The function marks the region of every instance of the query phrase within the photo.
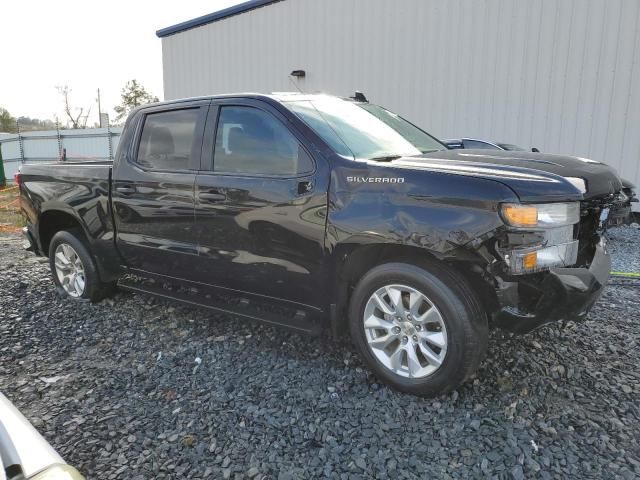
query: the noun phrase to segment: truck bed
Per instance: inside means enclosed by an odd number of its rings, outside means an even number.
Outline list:
[[[38,229],[30,234],[39,240],[36,245],[37,251],[46,255],[48,251],[48,242],[52,234],[49,230],[49,226],[61,222],[69,228],[82,228],[95,256],[102,258],[113,257],[113,224],[111,210],[109,203],[112,162],[108,161],[92,162],[78,162],[35,163],[23,165],[20,172],[21,191],[20,198],[22,211],[27,217],[27,224],[32,229]]]
[[[20,170],[23,179],[30,178],[37,176],[42,176],[56,178],[61,175],[64,175],[66,180],[68,177],[86,177],[100,179],[109,177],[109,172],[113,165],[113,161],[81,161],[73,162],[27,163],[22,166]]]

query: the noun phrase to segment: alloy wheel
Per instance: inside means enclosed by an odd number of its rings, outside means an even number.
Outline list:
[[[447,332],[443,317],[433,302],[425,295],[414,288],[405,285],[391,284],[378,289],[370,297],[365,306],[363,324],[368,345],[372,353],[383,366],[394,373],[407,378],[424,378],[434,373],[443,363],[447,350]]]
[[[70,245],[66,243],[61,243],[55,250],[54,258],[56,274],[60,284],[67,294],[75,298],[80,297],[84,293],[86,280],[84,266],[80,258],[74,248]]]

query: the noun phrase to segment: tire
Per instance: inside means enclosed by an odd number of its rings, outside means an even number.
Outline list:
[[[78,230],[58,231],[51,240],[49,248],[49,262],[56,289],[60,296],[70,298],[77,301],[89,301],[96,302],[112,294],[115,290],[115,282],[102,282],[99,276],[96,264],[85,243],[82,233]],[[78,284],[73,280],[78,278]],[[79,288],[81,282],[83,288]],[[71,281],[66,281],[65,277]]]
[[[399,391],[426,397],[441,395],[463,384],[477,369],[486,351],[488,338],[487,316],[465,278],[444,263],[430,260],[420,267],[404,263],[389,263],[378,266],[367,272],[354,289],[349,303],[349,326],[352,339],[365,362],[378,378]],[[393,298],[399,299],[400,308],[394,306]],[[416,307],[408,308],[410,300]],[[399,309],[404,317],[397,315]]]

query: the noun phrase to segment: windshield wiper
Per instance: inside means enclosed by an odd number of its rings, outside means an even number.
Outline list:
[[[447,150],[445,149],[431,149],[429,150],[424,150],[420,153],[426,154],[427,153],[431,153],[441,151]]]
[[[385,156],[380,156],[371,158],[368,160],[379,161],[390,161],[401,158],[403,156],[401,155],[387,155]]]

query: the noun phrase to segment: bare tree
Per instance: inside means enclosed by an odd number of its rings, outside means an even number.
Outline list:
[[[84,108],[72,108],[70,104],[70,94],[71,90],[67,85],[62,86],[56,86],[56,88],[63,97],[64,105],[64,110],[71,124],[73,129],[86,128],[87,121],[91,110],[91,106],[87,109],[87,113],[83,116]],[[77,114],[74,116],[73,110]]]

